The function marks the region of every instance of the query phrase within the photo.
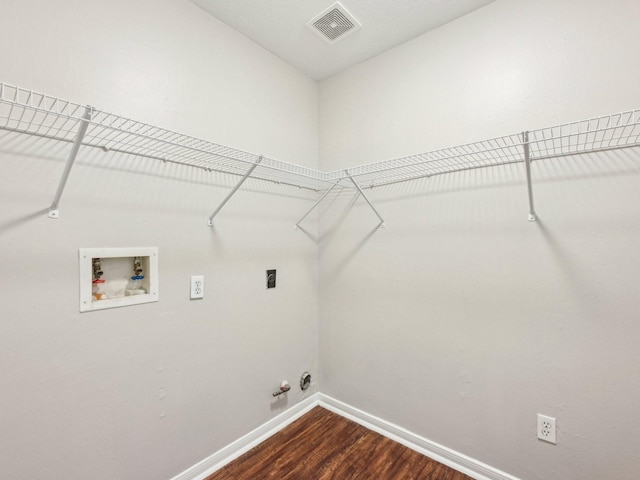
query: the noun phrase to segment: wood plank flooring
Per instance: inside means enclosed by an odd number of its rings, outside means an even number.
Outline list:
[[[264,480],[268,479],[293,480],[472,480],[470,477],[447,467],[404,446],[321,407],[316,407],[308,413],[248,452],[210,476],[205,480]]]

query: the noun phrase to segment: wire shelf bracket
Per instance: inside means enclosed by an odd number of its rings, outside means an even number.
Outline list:
[[[379,218],[380,222],[379,227],[384,228],[386,227],[386,223],[382,217],[371,202],[360,186],[353,178],[350,174],[348,170],[345,170],[345,175],[349,178],[360,194],[365,200],[374,213]]]
[[[92,116],[92,107],[87,106],[83,115],[79,122],[79,128],[73,143],[72,149],[68,158],[56,192],[48,213],[48,217],[52,219],[59,219],[59,211],[58,206],[66,185],[67,181],[75,162],[78,153],[81,146]]]
[[[263,158],[262,154],[253,165],[249,169],[244,175],[241,179],[217,208],[210,216],[207,223],[209,227],[213,227],[213,219],[226,204],[237,191],[241,186],[251,175],[261,162]]]
[[[532,188],[531,163],[530,151],[529,136],[529,132],[525,131],[523,134],[523,145],[525,165],[527,180],[529,207],[528,222],[535,222],[537,218],[534,207],[533,193]]]
[[[325,199],[338,184],[339,183],[334,183],[330,188],[325,191],[325,192],[316,202],[296,223],[294,227],[294,230],[298,231],[300,223],[313,211],[313,210],[319,206],[321,202]]]

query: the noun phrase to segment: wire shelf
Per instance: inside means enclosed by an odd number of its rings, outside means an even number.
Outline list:
[[[505,136],[462,145],[354,167],[346,170],[331,172],[332,178],[337,179],[351,176],[359,182],[361,186],[369,188],[459,171],[524,162],[524,146],[525,142],[523,133]],[[626,112],[545,128],[527,132],[531,161],[623,148],[640,146],[640,110],[632,110]]]
[[[632,110],[626,112],[579,121],[533,131],[529,133],[529,141],[533,160],[550,158],[638,146],[640,145],[640,110]]]
[[[82,146],[149,158],[242,177],[238,184],[208,220],[210,225],[216,214],[247,178],[252,178],[322,192],[321,200],[336,185],[357,190],[370,205],[383,224],[382,218],[361,189],[375,187],[460,171],[517,163],[526,163],[527,180],[530,200],[530,220],[535,220],[531,187],[530,162],[538,160],[608,150],[640,146],[640,109],[500,137],[330,172],[323,172],[243,151],[116,115],[83,105],[0,82],[0,130],[66,142],[73,144],[73,149],[50,212],[50,217],[57,218],[57,203],[78,150]]]
[[[72,143],[87,109],[90,109],[90,117],[81,145],[158,160],[234,175],[244,175],[247,170],[259,162],[252,174],[252,178],[318,191],[328,189],[333,183],[329,176],[316,170],[254,154],[123,117],[80,104],[6,84],[0,82],[0,129]]]
[[[369,188],[465,170],[507,164],[523,161],[522,154],[522,137],[518,134],[433,151],[375,163],[364,165],[333,173],[337,175],[350,175],[364,187]]]

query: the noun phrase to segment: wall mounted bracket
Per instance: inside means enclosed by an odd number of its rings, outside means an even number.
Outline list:
[[[210,216],[207,223],[209,227],[213,227],[213,219],[242,185],[258,166],[262,160],[264,156],[260,155],[255,164],[253,164],[241,179],[227,196],[221,203],[218,207]]]
[[[536,221],[536,214],[534,208],[533,193],[532,188],[531,165],[530,151],[529,136],[529,132],[525,131],[523,134],[523,144],[525,164],[527,180],[529,207],[528,221],[532,222]]]
[[[92,107],[86,106],[84,114],[80,120],[77,134],[73,142],[73,145],[55,195],[49,210],[48,217],[52,219],[59,219],[59,214],[58,205],[65,188],[67,180],[75,162],[78,153],[92,116]]]
[[[300,223],[319,205],[328,195],[338,184],[339,183],[334,183],[316,202],[300,219],[295,225],[294,230],[298,230],[299,226]]]
[[[384,220],[363,191],[358,183],[352,177],[348,170],[345,170],[345,175],[349,178],[356,188],[360,194],[365,200],[370,207],[378,218],[379,218],[380,222],[379,226],[385,229],[386,225]]]

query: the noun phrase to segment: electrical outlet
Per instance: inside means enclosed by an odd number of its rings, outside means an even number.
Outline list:
[[[539,414],[537,416],[537,438],[544,441],[554,444],[556,444],[556,420],[555,418]]]
[[[204,298],[204,276],[191,276],[191,290],[190,299],[199,299]]]

